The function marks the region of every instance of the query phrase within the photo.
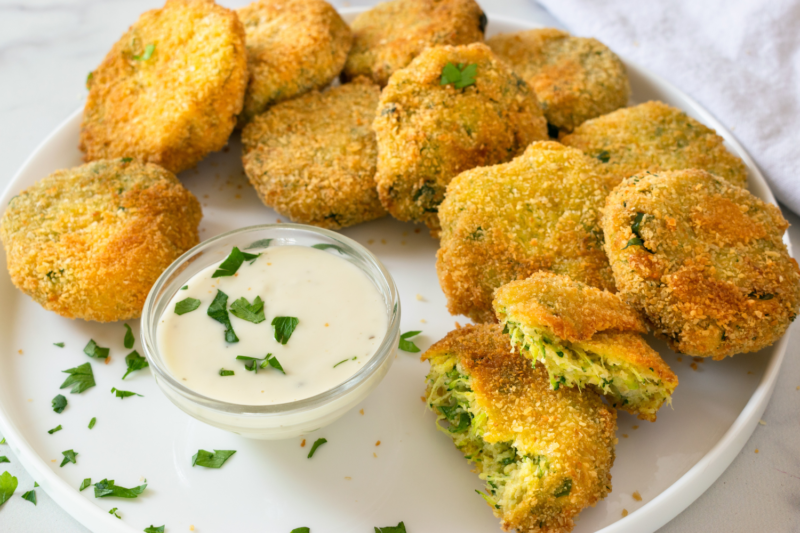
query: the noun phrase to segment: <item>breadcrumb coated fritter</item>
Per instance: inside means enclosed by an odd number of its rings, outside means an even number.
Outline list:
[[[248,6],[238,9],[237,13],[244,26],[246,34],[247,60],[250,75],[239,125],[243,126],[255,116],[274,104],[294,97],[314,89],[320,89],[326,86],[338,76],[343,67],[352,43],[352,35],[350,29],[333,7],[323,0],[257,0]]]
[[[709,128],[677,109],[656,100],[614,112],[586,122],[569,135],[563,135],[560,140],[563,144],[577,148],[604,163],[608,171],[622,179],[637,173],[690,169],[694,168],[705,170],[741,187],[746,187],[747,168],[741,159],[728,151],[723,144],[725,140]]]
[[[149,290],[164,270],[183,253],[198,243],[198,225],[202,215],[199,203],[173,174],[155,165],[117,159],[92,162],[72,169],[60,170],[41,180],[12,199],[0,222],[0,233],[7,255],[7,265],[13,283],[45,308],[66,317],[105,322],[139,317]]]
[[[575,37],[566,32],[553,28],[541,28],[507,34],[500,34],[487,39],[486,43],[500,58],[508,62],[517,73],[534,88],[549,124],[563,131],[571,131],[586,120],[600,116],[627,105],[631,91],[625,67],[619,57],[597,39]]]
[[[669,403],[679,380],[662,359],[639,335],[647,331],[640,316],[618,296],[572,280],[565,276],[538,271],[526,280],[512,282],[498,289],[494,303],[495,312],[511,337],[511,343],[528,359],[542,363],[548,371],[551,387],[557,390],[562,386],[584,388],[589,387],[607,396],[614,407],[638,415],[640,419],[655,421],[658,409],[665,403]]]
[[[523,279],[540,270],[553,271],[604,289],[614,290],[613,276],[603,248],[603,236],[599,224],[600,210],[615,181],[600,171],[601,164],[577,150],[565,147],[555,142],[535,142],[520,156],[506,164],[476,168],[458,175],[448,186],[445,200],[440,207],[441,242],[436,265],[441,287],[447,298],[451,314],[464,314],[479,322],[496,321],[492,307],[493,292],[512,280]]]
[[[482,42],[487,22],[485,14],[474,0],[394,0],[381,3],[357,16],[351,25],[354,36],[353,44],[343,72],[345,79],[352,79],[361,75],[369,77],[383,87],[395,71],[405,67],[426,48],[441,45],[464,45],[476,42]]]
[[[437,415],[437,426],[451,437],[486,483],[486,494],[481,494],[499,518],[504,530],[515,529],[520,532],[567,533],[574,528],[574,519],[582,509],[594,505],[611,491],[611,469],[614,459],[616,411],[605,405],[595,392],[565,388],[555,391],[550,389],[546,372],[540,366],[534,367],[509,349],[508,341],[497,325],[474,325],[452,331],[422,356],[432,364],[428,379],[427,404]]]
[[[208,0],[168,0],[163,8],[145,12],[111,49],[99,67],[92,72],[86,84],[89,90],[81,127],[80,146],[86,161],[119,157],[132,157],[143,162],[155,163],[175,173],[193,166],[209,153],[223,148],[236,123],[236,117],[241,110],[248,75],[247,71],[244,30],[235,13]]]
[[[244,149],[243,162],[246,173],[264,203],[297,222],[336,229],[381,217],[386,214],[378,198],[374,181],[377,159],[377,146],[371,126],[380,93],[379,87],[364,77],[321,93],[316,91],[276,105],[257,117],[243,131],[242,138]]]
[[[781,237],[789,226],[777,207],[763,202],[748,192],[702,170],[684,170],[628,177],[608,198],[602,219],[606,237],[605,245],[620,293],[635,307],[644,313],[656,335],[666,340],[674,350],[691,355],[719,359],[739,353],[756,351],[770,345],[782,336],[800,308],[800,272],[796,261],[789,256]]]
[[[546,124],[533,91],[483,44],[477,43],[466,46],[441,46],[427,49],[407,67],[396,72],[382,93],[377,116],[374,123],[378,144],[378,167],[376,181],[381,202],[393,217],[403,221],[424,222],[435,233],[439,227],[437,212],[447,185],[451,179],[464,170],[508,161],[523,151],[532,141],[547,139]],[[443,84],[443,70],[448,63],[466,68],[475,64],[474,83],[458,89],[451,83]]]

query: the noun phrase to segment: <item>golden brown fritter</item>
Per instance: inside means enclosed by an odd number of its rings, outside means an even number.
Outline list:
[[[532,367],[527,361],[509,349],[508,341],[497,325],[476,325],[457,329],[432,346],[423,356],[432,365],[428,377],[427,404],[437,415],[437,426],[451,437],[486,483],[486,494],[481,494],[501,521],[502,529],[530,533],[568,533],[574,526],[574,519],[582,509],[594,505],[611,491],[611,469],[614,459],[616,411],[604,404],[596,392],[565,388],[551,391],[546,371],[540,366]]]
[[[498,60],[483,43],[458,47],[444,46],[427,49],[406,68],[397,71],[383,91],[374,125],[378,142],[378,168],[376,179],[380,199],[385,208],[398,220],[424,222],[434,232],[439,229],[438,209],[450,180],[464,170],[508,161],[523,151],[530,142],[547,138],[546,124],[533,91],[502,62]],[[474,70],[474,83],[458,88],[452,83],[443,84],[443,70],[448,65],[463,72]]]
[[[316,91],[276,105],[257,117],[243,131],[242,138],[244,149],[243,162],[246,173],[264,203],[297,222],[336,229],[381,217],[386,214],[378,198],[374,181],[377,159],[377,146],[371,126],[380,94],[379,87],[364,77],[321,93]]]
[[[394,0],[378,4],[373,8],[358,15],[351,25],[354,36],[353,44],[343,72],[345,79],[352,79],[361,75],[369,77],[383,87],[394,72],[409,65],[412,60],[428,47],[444,45],[464,45],[476,42],[482,42],[487,21],[485,14],[474,0]]]
[[[149,290],[164,270],[183,253],[198,243],[198,225],[202,215],[198,201],[171,173],[155,165],[117,159],[95,161],[72,169],[60,170],[41,180],[12,199],[0,222],[0,233],[7,255],[7,265],[13,283],[45,308],[66,317],[105,322],[139,317]]]
[[[247,71],[244,30],[235,13],[208,0],[168,0],[163,8],[145,12],[111,49],[99,67],[92,72],[87,83],[89,90],[81,127],[80,146],[86,161],[108,158],[129,157],[145,162],[155,163],[175,173],[194,166],[209,153],[223,148],[236,123],[236,117],[241,110],[247,79]]]
[[[250,75],[239,125],[243,126],[256,115],[263,112],[273,104],[290,99],[314,89],[320,89],[330,84],[342,70],[352,43],[352,35],[350,29],[333,7],[323,0],[257,0],[248,6],[238,9],[237,13],[244,26],[246,34],[247,60]]]
[[[613,276],[603,249],[603,236],[599,224],[600,210],[615,181],[600,171],[600,163],[577,150],[565,147],[555,142],[535,142],[523,154],[507,164],[476,168],[458,175],[448,186],[445,200],[440,207],[441,245],[437,255],[437,270],[441,287],[447,298],[451,314],[464,314],[479,322],[491,322],[495,320],[492,304],[494,290],[511,281],[525,278],[539,270],[551,270],[601,288],[614,290]]]
[[[607,396],[614,407],[638,415],[641,419],[655,421],[658,409],[665,403],[669,403],[679,380],[658,354],[639,336],[647,330],[639,315],[617,295],[572,280],[566,276],[539,271],[525,280],[512,282],[498,289],[493,304],[498,317],[515,346],[525,358],[539,362],[547,369],[551,386],[557,390],[562,386],[584,388],[589,387]]]
[[[679,110],[660,102],[653,101],[620,110],[584,123],[571,134],[560,139],[563,144],[580,149],[590,156],[600,160],[611,174],[624,178],[637,173],[690,169],[702,169],[725,179],[734,185],[746,187],[747,170],[742,160],[728,151],[723,145],[724,139],[708,128]]]
[[[674,350],[691,355],[719,359],[739,353],[757,351],[775,342],[795,318],[800,306],[800,272],[796,261],[789,256],[782,237],[788,225],[777,207],[767,204],[746,191],[702,170],[685,170],[633,176],[627,179],[608,197],[602,219],[606,237],[605,245],[620,293],[633,305],[644,313],[656,335],[666,340]]]
[[[517,74],[532,86],[544,110],[548,123],[561,131],[571,131],[585,121],[605,114],[627,105],[631,91],[625,67],[620,58],[602,43],[592,38],[575,37],[566,32],[553,28],[544,28],[523,31],[511,34],[500,34],[487,39],[486,43],[500,58],[508,62]]]

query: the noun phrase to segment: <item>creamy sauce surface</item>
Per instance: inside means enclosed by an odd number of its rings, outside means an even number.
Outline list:
[[[162,315],[157,332],[158,348],[169,370],[176,379],[192,390],[217,400],[246,405],[265,405],[285,403],[310,397],[336,387],[361,369],[376,352],[387,330],[388,321],[383,300],[378,290],[360,269],[334,253],[301,246],[281,246],[248,252],[262,254],[253,261],[245,261],[233,277],[211,278],[221,262],[202,270],[185,283],[187,289],[177,291]],[[224,326],[206,314],[219,289],[228,295],[227,307],[231,324],[240,342],[226,343]],[[239,318],[230,313],[231,304],[243,296],[251,305],[258,295],[263,301],[265,320],[257,324]],[[282,345],[275,338],[272,321],[277,316],[297,317],[299,323],[286,344]],[[263,359],[268,353],[277,358],[286,375],[269,366],[256,372],[245,370],[245,362],[235,358],[240,355]],[[193,297],[201,302],[196,310],[180,315],[175,313],[176,302]],[[220,376],[220,369],[235,371],[233,376]]]

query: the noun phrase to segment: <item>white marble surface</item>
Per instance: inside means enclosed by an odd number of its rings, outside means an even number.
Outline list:
[[[83,102],[85,95],[84,83],[87,73],[99,63],[107,50],[142,11],[162,5],[161,0],[0,0],[0,187],[4,188],[29,154],[52,130]],[[661,529],[659,533],[706,531],[746,532],[800,532],[800,356],[797,327],[789,331],[792,340],[773,398],[764,415],[764,425],[760,425],[733,464],[707,492],[685,511]],[[19,488],[14,497],[0,508],[0,532],[35,532],[84,533],[88,531],[52,502],[41,489],[37,489],[38,503],[36,507],[18,497],[34,484],[7,446],[0,446],[0,455],[7,455],[12,462],[1,467],[19,478]],[[487,12],[519,18],[541,13],[533,3],[525,0],[483,0],[482,5]],[[789,231],[795,251],[800,251],[800,218],[784,212],[793,226]],[[335,1],[336,6],[375,4],[369,0],[347,2]],[[247,3],[227,0],[220,3],[233,7]]]

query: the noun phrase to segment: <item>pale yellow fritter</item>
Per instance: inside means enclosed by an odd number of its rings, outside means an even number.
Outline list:
[[[432,364],[428,377],[427,404],[437,415],[437,426],[450,436],[486,483],[484,498],[501,520],[502,529],[530,533],[568,533],[574,526],[574,520],[581,510],[594,505],[611,491],[611,470],[614,460],[616,413],[593,392],[566,388],[551,391],[546,371],[539,366],[533,367],[510,349],[508,341],[497,325],[475,325],[452,331],[422,356]]]
[[[644,313],[655,334],[666,340],[674,350],[691,355],[719,359],[739,353],[756,351],[770,345],[782,336],[800,308],[800,272],[796,261],[789,256],[782,237],[788,226],[779,209],[718,177],[701,170],[684,170],[628,177],[608,198],[601,222],[606,234],[605,245],[620,293],[633,305]]]
[[[614,407],[637,415],[641,419],[655,421],[658,409],[665,403],[669,403],[679,380],[658,354],[639,335],[647,331],[639,315],[617,295],[572,280],[565,276],[540,271],[525,280],[512,282],[498,289],[493,306],[513,344],[525,358],[540,362],[548,371],[551,386],[557,390],[562,386],[584,388],[589,387],[607,396]]]
[[[379,87],[364,77],[321,93],[316,91],[276,105],[257,117],[243,130],[242,139],[244,147],[243,164],[248,177],[264,203],[294,221],[332,229],[337,229],[381,217],[386,213],[379,201],[374,182],[377,159],[377,146],[371,126],[380,93]]]
[[[580,149],[590,156],[600,160],[611,174],[624,178],[637,173],[690,169],[702,169],[725,179],[737,186],[746,187],[747,170],[743,161],[724,147],[724,139],[712,130],[681,111],[659,101],[653,101],[622,109],[584,123],[571,134],[562,136],[560,140],[563,144]]]
[[[448,186],[445,200],[440,207],[441,245],[437,255],[437,270],[441,287],[447,298],[451,314],[464,314],[479,322],[495,321],[492,309],[493,292],[499,287],[511,281],[524,278],[541,269],[567,275],[597,287],[614,290],[613,276],[603,248],[603,236],[599,224],[600,210],[615,181],[600,170],[601,164],[577,150],[565,147],[555,142],[535,142],[523,154],[507,164],[476,168],[458,175]]]
[[[357,16],[351,25],[354,36],[353,44],[343,72],[345,79],[351,79],[361,75],[369,77],[381,86],[385,86],[393,72],[405,67],[426,48],[441,45],[462,45],[483,41],[487,20],[479,5],[473,0],[394,0],[381,3]]]
[[[210,0],[168,0],[163,8],[145,12],[110,50],[100,66],[91,73],[87,83],[89,90],[81,127],[80,146],[86,161],[108,158],[129,157],[145,162],[155,163],[175,173],[194,166],[209,153],[223,148],[236,123],[236,117],[241,110],[248,75],[247,71],[244,28],[233,11],[220,7]]]
[[[549,124],[562,131],[571,131],[585,121],[605,114],[627,105],[631,91],[625,67],[619,57],[602,43],[592,38],[575,37],[566,32],[553,28],[543,28],[523,31],[511,34],[500,34],[487,39],[486,44],[501,58],[509,63],[515,71],[533,87]]]
[[[148,292],[162,272],[183,253],[198,243],[198,225],[202,215],[200,205],[194,196],[180,184],[175,175],[158,166],[118,159],[94,161],[75,168],[57,171],[14,197],[7,208],[0,223],[0,235],[6,251],[8,269],[13,283],[45,308],[66,317],[104,322],[136,318],[140,316]]]
[[[491,165],[508,161],[522,152],[531,142],[548,138],[546,124],[533,91],[482,43],[458,47],[442,46],[427,49],[407,67],[396,72],[382,93],[377,116],[373,126],[377,135],[379,153],[376,180],[381,203],[395,218],[405,221],[424,222],[435,233],[439,227],[438,210],[448,184],[457,174],[474,167]],[[454,68],[475,69],[474,83],[457,89],[452,83],[442,84],[443,70],[449,62]]]
[[[320,89],[331,83],[342,70],[352,43],[352,35],[350,29],[333,7],[323,0],[257,0],[248,6],[238,9],[237,13],[245,28],[249,79],[242,112],[238,119],[241,127],[273,104],[290,99],[313,89]]]

